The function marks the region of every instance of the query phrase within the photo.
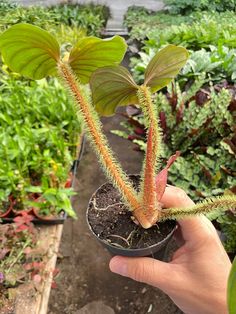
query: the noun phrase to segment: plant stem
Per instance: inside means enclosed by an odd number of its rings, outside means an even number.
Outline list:
[[[135,212],[135,216],[141,215],[145,215],[146,220],[145,227],[148,228],[154,224],[158,220],[160,215],[159,210],[161,207],[157,200],[156,185],[155,180],[157,169],[157,165],[161,151],[161,132],[159,127],[158,118],[155,108],[152,102],[151,95],[149,88],[145,86],[140,86],[137,94],[138,98],[146,119],[146,124],[149,128],[147,144],[141,179],[141,187],[140,196],[143,207]],[[142,210],[145,213],[138,213]]]
[[[169,219],[180,219],[188,217],[199,214],[206,214],[218,209],[222,209],[226,210],[234,208],[236,208],[236,196],[230,196],[226,195],[228,196],[223,196],[219,197],[211,198],[197,204],[191,207],[185,208],[172,208],[164,209],[161,214],[161,220],[163,221]]]
[[[23,254],[25,249],[31,242],[31,240],[27,240],[24,244],[17,256],[13,260],[6,271],[6,274],[10,273],[11,268],[18,262]]]
[[[137,94],[139,102],[140,105],[145,117],[147,127],[150,128],[151,125],[153,129],[153,136],[152,159],[153,163],[155,166],[155,171],[157,171],[157,166],[161,155],[162,149],[162,133],[161,129],[159,125],[159,119],[156,107],[153,103],[151,96],[152,95],[150,90],[149,87],[143,85],[141,86],[140,86]]]
[[[60,62],[58,65],[60,75],[64,80],[70,91],[75,100],[76,109],[81,113],[90,136],[93,146],[97,153],[99,159],[108,177],[112,180],[113,184],[117,187],[121,194],[124,200],[127,204],[129,206],[130,210],[134,210],[140,207],[137,194],[129,181],[129,179],[122,169],[120,165],[112,153],[109,147],[108,141],[103,133],[101,124],[98,115],[90,102],[84,94],[82,90],[79,85],[78,81],[72,72],[70,66],[66,63]]]

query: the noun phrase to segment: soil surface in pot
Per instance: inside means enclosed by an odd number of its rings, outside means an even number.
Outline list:
[[[128,249],[137,249],[151,246],[161,241],[173,230],[175,223],[171,221],[155,224],[152,228],[144,229],[140,226],[134,223],[134,218],[131,211],[128,210],[127,206],[123,204],[120,194],[113,186],[111,183],[106,183],[99,188],[93,195],[89,204],[88,220],[95,234],[101,239],[108,242],[110,244],[118,247],[122,247]],[[138,176],[131,175],[130,177],[136,189],[138,189],[138,182],[139,180]]]

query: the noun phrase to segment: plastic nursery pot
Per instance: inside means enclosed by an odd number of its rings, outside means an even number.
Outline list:
[[[30,215],[31,214],[33,214],[33,207],[31,206],[27,208],[19,209],[17,209],[17,203],[16,199],[14,200],[13,201],[13,205],[12,210],[14,214],[14,216],[18,216],[19,215],[23,213],[21,212],[24,212]],[[36,193],[32,193],[29,198],[32,200],[35,200],[38,196],[39,195],[35,196],[34,194]]]
[[[11,214],[13,206],[13,202],[10,196],[9,197],[9,204],[5,204],[7,205],[4,211],[0,212],[0,218],[4,218],[9,216]]]
[[[112,255],[117,255],[133,257],[139,257],[150,256],[160,260],[165,260],[166,256],[166,248],[174,233],[177,227],[176,221],[168,221],[156,224],[151,229],[144,229],[133,222],[132,218],[132,214],[123,203],[118,191],[114,188],[112,184],[107,182],[98,188],[92,196],[89,202],[87,210],[87,223],[92,233],[103,246],[107,248]],[[138,183],[140,176],[131,174],[130,179],[135,182],[134,186],[138,188]]]
[[[46,215],[40,214],[40,210],[38,208],[34,207],[33,210],[33,214],[34,212],[35,217],[38,217],[36,218],[42,221],[50,221],[56,218],[55,216],[51,215]]]

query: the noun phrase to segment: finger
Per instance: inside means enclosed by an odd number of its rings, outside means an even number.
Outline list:
[[[177,187],[168,185],[165,190],[164,194],[161,200],[161,201],[164,205],[166,208],[173,207],[184,207],[193,206],[194,204],[194,203],[188,196],[185,191]]]
[[[194,217],[179,220],[178,222],[181,228],[182,236],[185,241],[194,240],[200,239],[206,237],[210,233],[215,232],[214,226],[211,223],[204,215],[199,215]],[[185,191],[177,187],[172,186],[168,185],[165,190],[165,192],[161,200],[166,208],[173,207],[189,207],[194,205],[194,203],[188,196]]]
[[[172,270],[174,266],[170,264],[159,261],[152,258],[142,257],[144,258],[131,258],[119,256],[116,256],[111,259],[109,266],[111,271],[120,275],[125,276],[137,281],[146,283],[159,288],[165,291],[168,287],[166,286],[170,284],[170,279],[175,284],[174,276]]]

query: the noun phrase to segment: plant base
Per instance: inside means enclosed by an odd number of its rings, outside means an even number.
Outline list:
[[[148,229],[144,229],[135,223],[132,214],[124,204],[121,199],[119,192],[115,189],[111,183],[105,183],[93,194],[89,202],[87,213],[87,221],[92,232],[101,243],[114,255],[133,256],[152,256],[158,259],[163,259],[166,247],[176,228],[176,222],[170,221],[159,223]],[[129,177],[134,183],[134,187],[138,189],[139,176],[133,175]]]

